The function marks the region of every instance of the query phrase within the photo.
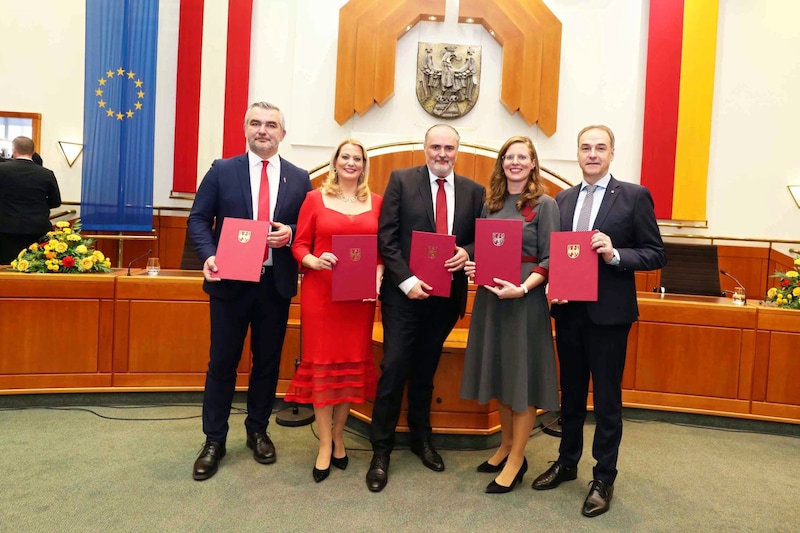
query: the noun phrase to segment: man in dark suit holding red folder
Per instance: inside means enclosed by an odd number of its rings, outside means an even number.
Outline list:
[[[423,464],[434,471],[444,471],[444,462],[431,443],[430,409],[434,377],[444,342],[460,316],[464,316],[467,294],[467,279],[463,272],[464,264],[473,253],[475,221],[480,215],[486,193],[483,186],[453,172],[460,141],[458,132],[450,126],[440,124],[429,129],[425,136],[424,146],[427,166],[392,171],[384,196],[379,222],[378,245],[386,269],[380,291],[382,321],[384,332],[384,354],[373,412],[370,436],[374,454],[366,477],[368,488],[374,492],[382,491],[388,480],[389,457],[395,442],[395,430],[400,414],[404,386],[408,383],[408,419],[412,451],[421,457]],[[446,233],[456,236],[456,252],[443,263],[453,275],[448,297],[430,296],[431,286],[414,275],[409,266],[412,233],[416,231]]]
[[[578,160],[583,173],[583,183],[558,193],[556,200],[561,212],[561,231],[595,230],[591,243],[592,248],[598,255],[598,300],[594,302],[552,301],[551,313],[555,320],[562,396],[562,436],[558,460],[532,483],[535,490],[555,489],[561,482],[577,479],[577,467],[583,448],[583,430],[590,375],[593,383],[593,399],[596,424],[592,453],[596,460],[590,490],[581,512],[590,518],[608,511],[613,494],[619,446],[622,434],[622,411],[621,388],[629,330],[638,317],[634,271],[659,269],[667,262],[650,192],[642,186],[618,181],[610,175],[609,168],[614,155],[614,134],[607,126],[588,126],[578,134]],[[551,255],[567,252],[551,249]]]
[[[289,246],[296,229],[298,214],[307,192],[311,189],[309,174],[278,155],[278,147],[286,134],[284,116],[278,107],[265,102],[257,102],[250,106],[245,116],[244,129],[249,148],[248,154],[214,161],[198,189],[188,221],[188,231],[199,257],[203,261],[204,289],[210,296],[211,330],[210,362],[207,373],[203,403],[203,430],[207,439],[193,467],[193,479],[206,480],[216,473],[220,460],[225,456],[228,421],[236,382],[237,370],[249,325],[251,332],[252,366],[247,396],[246,443],[259,463],[270,464],[276,462],[276,452],[267,430],[276,390],[282,348],[287,324],[290,301],[297,291],[298,266],[291,253]],[[216,276],[216,251],[223,222],[226,217],[269,220],[272,227],[267,241],[268,251],[259,283],[223,280]]]

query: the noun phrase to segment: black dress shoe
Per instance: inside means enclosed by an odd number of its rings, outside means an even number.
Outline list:
[[[220,460],[226,455],[225,443],[211,441],[206,441],[200,453],[193,466],[193,479],[199,481],[205,480],[211,477],[217,472]]]
[[[499,484],[494,480],[486,487],[485,492],[491,494],[507,493],[513,490],[514,486],[520,483],[528,469],[527,461],[524,457],[523,463],[510,486],[504,486]]]
[[[275,463],[277,458],[275,447],[269,436],[265,433],[256,432],[247,435],[247,447],[253,450],[254,459],[261,464],[268,464]]]
[[[497,465],[493,465],[486,461],[480,464],[477,468],[477,472],[484,473],[496,473],[501,471],[504,467],[507,461],[507,456]]]
[[[388,481],[388,472],[390,459],[388,455],[383,455],[375,453],[372,458],[369,469],[366,475],[366,480],[369,490],[373,492],[379,492],[384,489]]]
[[[532,488],[536,490],[546,490],[556,488],[563,482],[576,479],[577,477],[577,466],[569,467],[565,466],[555,461],[550,468],[533,481]]]
[[[330,466],[323,470],[317,469],[316,466],[312,469],[312,475],[314,480],[318,483],[322,481],[328,477],[330,473]]]
[[[415,454],[419,456],[422,460],[423,465],[432,470],[440,472],[445,470],[445,466],[442,458],[428,441],[425,441],[420,443],[412,444],[411,450]]]
[[[614,487],[600,480],[594,480],[590,482],[591,487],[583,506],[582,513],[584,516],[593,517],[600,515],[608,511],[610,506],[610,502],[613,496],[613,491]]]
[[[333,456],[333,449],[335,449],[335,445],[333,445],[332,448],[331,460],[331,464],[337,468],[344,470],[348,467],[349,459],[347,455],[341,458],[337,458]]]

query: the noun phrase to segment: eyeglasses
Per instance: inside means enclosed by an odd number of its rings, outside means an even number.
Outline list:
[[[515,160],[519,162],[524,164],[530,160],[530,156],[523,154],[518,155],[504,155],[503,160],[510,163],[515,161]]]

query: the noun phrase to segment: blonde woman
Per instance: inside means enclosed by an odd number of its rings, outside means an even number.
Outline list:
[[[332,235],[376,234],[382,198],[370,192],[368,184],[368,160],[366,150],[358,140],[346,139],[339,144],[332,156],[329,175],[319,189],[309,192],[299,214],[297,234],[291,249],[303,272],[301,303],[303,354],[301,363],[285,397],[285,401],[313,404],[319,435],[319,451],[312,472],[315,481],[320,482],[329,476],[331,463],[342,470],[349,464],[342,436],[351,404],[374,398],[377,381],[371,343],[376,299],[350,302],[333,302],[331,295],[331,269],[339,260],[331,251]],[[376,298],[383,271],[383,264],[376,267]]]

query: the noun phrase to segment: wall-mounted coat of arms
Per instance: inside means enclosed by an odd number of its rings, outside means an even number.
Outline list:
[[[481,46],[418,43],[416,95],[420,104],[426,112],[438,118],[458,118],[469,112],[478,100],[481,65]]]

